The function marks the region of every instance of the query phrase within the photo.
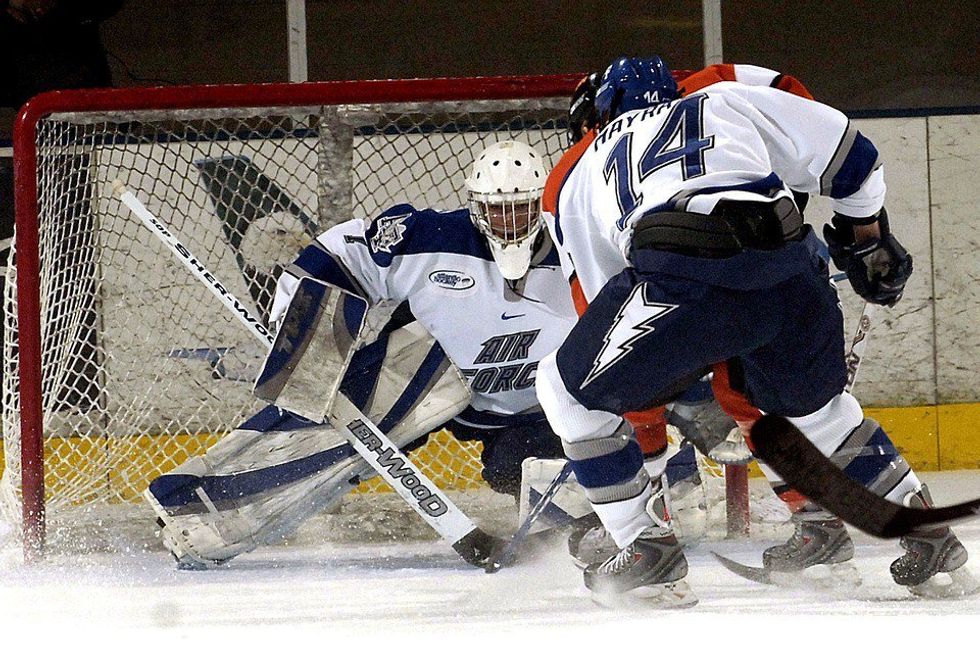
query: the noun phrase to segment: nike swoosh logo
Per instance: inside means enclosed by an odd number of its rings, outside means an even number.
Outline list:
[[[507,315],[505,311],[501,316],[501,320],[506,320],[513,319],[525,316],[527,314],[523,314]]]

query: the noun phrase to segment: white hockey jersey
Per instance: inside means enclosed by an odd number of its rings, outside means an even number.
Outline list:
[[[549,243],[535,257],[526,276],[515,294],[507,285],[492,258],[484,237],[474,227],[466,210],[447,212],[417,210],[409,205],[396,205],[370,222],[357,219],[335,226],[322,234],[280,276],[272,311],[273,322],[281,318],[301,277],[315,277],[366,298],[374,305],[380,302],[407,303],[414,317],[434,336],[449,357],[470,381],[473,397],[471,407],[456,419],[472,425],[494,427],[543,418],[535,393],[534,382],[538,361],[559,346],[577,319],[554,247]]]
[[[560,251],[566,278],[576,274],[586,300],[591,301],[608,280],[626,267],[635,220],[653,211],[683,211],[709,213],[720,199],[770,201],[792,196],[788,189],[831,196],[834,211],[853,217],[869,217],[881,209],[886,191],[876,148],[851,125],[844,114],[828,106],[777,89],[721,81],[685,99],[623,114],[600,131],[565,176],[552,211],[545,211],[545,220]]]

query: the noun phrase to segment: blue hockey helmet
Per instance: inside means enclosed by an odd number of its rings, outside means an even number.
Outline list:
[[[662,103],[671,101],[679,97],[678,87],[667,65],[661,57],[655,56],[650,58],[628,57],[619,58],[610,65],[603,74],[601,83],[596,93],[595,107],[598,125],[601,128],[620,115],[629,111],[650,107]]]

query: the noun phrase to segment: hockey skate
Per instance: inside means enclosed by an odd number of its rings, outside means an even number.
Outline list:
[[[694,543],[703,539],[707,531],[707,502],[704,486],[698,470],[694,466],[693,475],[669,484],[670,500],[671,524],[675,536],[682,545]],[[619,552],[619,548],[594,513],[576,520],[568,539],[568,549],[576,566],[582,569],[602,562]]]
[[[801,511],[792,516],[795,528],[794,533],[786,543],[768,548],[763,552],[763,566],[773,583],[786,586],[804,586],[816,589],[846,589],[861,586],[861,578],[852,561],[854,553],[853,543],[842,521],[823,511]]]
[[[639,604],[669,608],[691,607],[699,601],[684,579],[687,575],[688,565],[681,546],[671,529],[669,516],[661,488],[648,502],[647,511],[654,519],[655,523],[641,532],[635,540],[603,562],[591,564],[584,571],[585,586],[591,591],[593,601],[607,607],[618,607],[630,604]]]
[[[965,567],[969,554],[948,526],[912,535],[906,535],[900,539],[900,545],[907,552],[891,564],[890,571],[895,583],[908,588],[913,595],[928,598],[956,598],[971,595],[980,591],[980,583]],[[932,503],[927,488],[923,485],[919,492],[910,494],[904,503],[911,507],[924,507]]]

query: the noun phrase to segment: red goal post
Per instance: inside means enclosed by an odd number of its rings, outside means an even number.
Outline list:
[[[126,345],[118,328],[108,337],[100,332],[109,306],[121,300],[110,292],[145,270],[142,244],[130,245],[131,233],[104,238],[91,235],[109,220],[101,188],[109,172],[130,169],[140,178],[161,177],[167,188],[141,188],[159,203],[172,198],[194,210],[204,210],[186,196],[199,192],[168,166],[175,159],[188,170],[214,164],[227,177],[221,146],[261,140],[251,154],[236,154],[235,166],[262,156],[262,146],[279,139],[269,160],[279,167],[289,158],[312,160],[304,170],[281,184],[292,189],[315,183],[319,195],[300,207],[276,196],[279,210],[313,214],[313,223],[325,228],[337,215],[365,217],[384,206],[349,200],[348,195],[378,194],[390,202],[404,198],[388,186],[418,184],[421,201],[430,197],[459,206],[459,190],[445,180],[460,176],[472,159],[468,151],[486,139],[534,134],[554,163],[564,145],[564,109],[581,74],[549,76],[334,82],[59,91],[38,95],[21,109],[15,127],[16,286],[6,291],[8,331],[4,345],[4,444],[7,455],[3,497],[20,503],[26,558],[31,559],[41,554],[45,538],[46,494],[45,447],[63,457],[51,466],[66,477],[47,475],[47,485],[73,487],[90,454],[106,459],[91,474],[100,482],[114,473],[111,465],[124,457],[129,465],[136,453],[112,458],[116,442],[224,433],[242,415],[233,411],[210,422],[196,413],[187,418],[150,407],[142,415],[125,417],[122,432],[109,432],[115,408],[150,403],[166,394],[147,386],[135,397],[108,396],[102,383],[116,382],[120,361],[127,361],[120,386],[135,384],[133,377],[149,364],[143,353],[109,351],[108,346]],[[236,244],[233,258],[244,276],[255,269],[240,250],[245,237],[224,224],[224,232],[208,235],[212,243],[224,238]],[[164,469],[136,463],[121,476],[136,485]],[[66,507],[98,499],[103,493],[87,487],[65,497]],[[150,339],[168,316],[151,317],[134,331],[142,339]],[[361,159],[350,139],[369,138],[383,140]],[[388,168],[384,156],[402,156],[408,147],[427,150]],[[204,142],[213,147],[206,155],[172,153]],[[121,309],[136,314],[160,297],[148,295],[146,306],[128,303]],[[108,281],[108,271],[117,264],[128,279]],[[248,208],[253,214],[266,210],[267,195]],[[189,313],[196,300],[188,294],[178,306]],[[132,500],[132,491],[112,493],[111,501]],[[734,489],[735,502],[747,501],[747,490]],[[337,201],[341,201],[325,219],[323,204]],[[166,459],[161,465],[173,465],[190,450]],[[345,172],[337,161],[350,163],[354,172]],[[59,304],[68,295],[76,302],[68,306]],[[187,405],[204,400],[187,396]],[[156,292],[149,280],[145,293]],[[142,185],[127,181],[138,193]],[[48,500],[57,495],[49,486]]]

